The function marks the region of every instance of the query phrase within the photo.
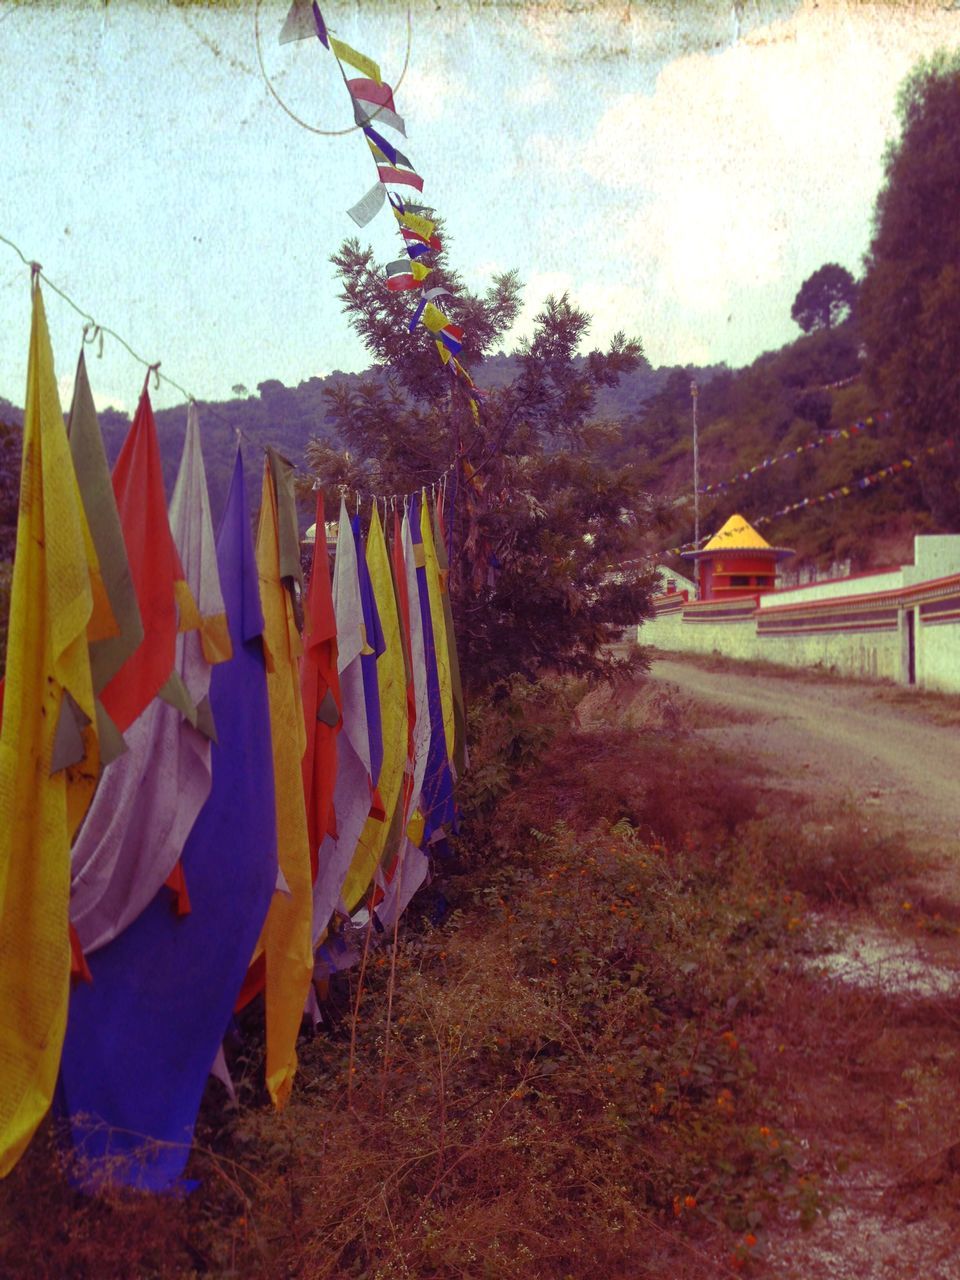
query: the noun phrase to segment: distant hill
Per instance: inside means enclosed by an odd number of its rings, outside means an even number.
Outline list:
[[[609,464],[637,466],[661,512],[661,523],[645,549],[654,554],[693,537],[691,378],[699,383],[700,485],[727,480],[761,462],[881,410],[860,381],[859,341],[850,321],[834,329],[804,336],[736,371],[725,366],[640,368],[598,395],[596,418],[612,426],[599,447]],[[336,444],[324,392],[331,387],[384,373],[348,374],[337,372],[289,387],[274,379],[260,383],[255,393],[199,406],[204,452],[215,523],[225,503],[239,428],[244,438],[251,510],[259,505],[260,448],[270,444],[300,465],[309,439],[320,436]],[[914,532],[940,532],[923,506],[916,481],[906,472],[892,480],[828,504],[814,506],[761,526],[769,541],[796,549],[799,561],[821,566],[848,559],[855,568],[869,568],[910,558]],[[849,484],[903,457],[906,450],[894,421],[852,439],[807,452],[701,499],[701,532],[709,535],[735,510],[752,519],[777,511],[789,503]],[[0,397],[0,562],[10,557],[15,515],[21,410]],[[156,413],[165,483],[171,493],[186,427],[185,406]],[[508,385],[518,372],[517,355],[495,355],[484,361],[477,380],[492,392]],[[107,409],[99,415],[109,459],[114,461],[130,424],[126,415]],[[305,508],[300,515],[305,525],[311,517]]]
[[[276,380],[261,381],[256,392],[223,402],[198,402],[204,455],[214,521],[218,520],[226,498],[236,447],[236,429],[242,433],[247,465],[249,498],[253,510],[259,505],[259,449],[271,444],[297,465],[302,464],[307,443],[316,436],[336,442],[328,414],[325,392],[337,384],[358,383],[363,377],[385,377],[383,373],[349,374],[338,371],[324,377],[313,377],[291,388]],[[673,371],[646,366],[623,378],[618,388],[603,388],[598,398],[598,416],[615,422],[637,411],[663,388]],[[155,413],[167,495],[172,492],[186,428],[186,407],[182,406]],[[508,385],[519,371],[517,356],[497,355],[486,360],[477,381],[492,391]],[[131,423],[128,415],[107,408],[98,415],[109,461],[114,462]],[[22,410],[0,396],[0,422],[22,425]]]

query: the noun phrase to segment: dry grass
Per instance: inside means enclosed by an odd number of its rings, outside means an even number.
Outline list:
[[[845,820],[818,823],[794,796],[759,794],[718,758],[707,776],[668,702],[653,698],[627,728],[613,727],[622,707],[596,699],[570,728],[573,692],[525,688],[474,712],[475,765],[466,795],[474,811],[468,834],[433,891],[420,898],[398,946],[389,1056],[385,1055],[391,950],[376,939],[356,1034],[355,1074],[349,1079],[350,1012],[356,998],[356,972],[333,986],[324,1032],[301,1043],[301,1071],[290,1108],[279,1118],[260,1105],[260,1043],[253,1009],[232,1059],[244,1106],[234,1110],[211,1083],[188,1175],[202,1183],[186,1200],[116,1195],[93,1201],[73,1192],[49,1130],[0,1189],[0,1274],[36,1277],[296,1276],[364,1280],[579,1280],[590,1275],[685,1280],[763,1272],[767,1233],[815,1221],[840,1179],[859,1167],[883,1170],[891,1201],[940,1197],[928,1211],[952,1225],[960,1136],[949,1118],[960,1079],[960,1004],[906,1001],[824,980],[804,966],[822,942],[810,910],[861,911],[916,873],[908,853]]]

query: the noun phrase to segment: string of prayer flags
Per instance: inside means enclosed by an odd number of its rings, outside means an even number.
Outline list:
[[[783,461],[793,459],[808,451],[815,450],[842,440],[854,438],[874,427],[888,422],[892,416],[890,412],[884,412],[858,421],[847,427],[827,432],[815,439],[800,444],[778,455],[764,458],[758,463],[746,470],[738,473],[726,481],[715,482],[701,487],[699,493],[704,494],[723,491],[737,483],[750,480],[757,474],[774,466]]]
[[[170,509],[170,525],[186,578],[199,609],[200,627],[176,637],[176,670],[187,692],[192,716],[156,697],[127,731],[129,751],[107,767],[71,853],[72,876],[70,918],[85,956],[110,942],[139,916],[174,873],[197,817],[209,797],[212,777],[211,750],[217,731],[209,700],[212,668],[232,656],[213,533],[196,405],[188,407],[186,436]],[[189,911],[189,887],[181,873],[174,880],[181,912]]]
[[[319,8],[314,0],[294,0],[285,20],[279,36],[279,43],[286,43],[315,36],[329,49],[328,34]]]
[[[212,787],[181,856],[193,909],[183,916],[171,910],[169,891],[163,888],[130,926],[89,958],[93,981],[73,986],[57,1103],[69,1117],[83,1186],[92,1192],[106,1183],[162,1192],[176,1185],[186,1164],[200,1100],[274,893],[278,875],[270,724],[262,634],[264,625],[239,448],[225,510],[217,536],[217,561],[234,657],[216,666],[211,678],[210,701],[218,738],[212,749]]]
[[[53,1099],[67,1015],[70,974],[70,948],[67,925],[70,841],[97,774],[99,761],[87,627],[93,612],[91,576],[95,555],[70,454],[58,392],[47,324],[39,284],[34,283],[22,446],[22,462],[16,548],[12,580],[0,750],[0,1177],[9,1173],[29,1143]],[[69,716],[75,732],[65,768],[52,768],[60,718]]]
[[[410,188],[422,193],[424,182],[412,163],[381,131],[390,127],[406,137],[405,122],[396,110],[392,87],[384,82],[377,63],[328,33],[316,2],[308,8],[306,0],[294,0],[281,31],[281,42],[300,39],[315,33],[337,59],[353,106],[354,119],[364,135],[377,169],[377,183],[347,213],[358,226],[366,226],[381,209],[386,186]],[[407,204],[401,194],[386,192],[400,226],[405,252],[414,267],[430,253],[442,251],[441,239],[435,233],[435,222],[428,216],[433,211],[419,204]],[[462,365],[449,359],[462,351],[464,333],[460,327],[448,321],[436,329],[438,356],[453,376],[463,378],[471,388],[473,384]],[[385,284],[392,293],[415,288],[426,276],[404,269],[403,265],[393,261],[387,265]],[[412,334],[424,313],[422,301],[407,325]],[[473,420],[480,421],[478,396],[467,396]],[[344,62],[362,74],[350,79],[343,70]]]

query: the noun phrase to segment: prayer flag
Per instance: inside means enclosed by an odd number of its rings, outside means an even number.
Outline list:
[[[402,228],[406,228],[428,242],[435,230],[435,223],[422,215],[405,210],[401,212],[394,208],[394,215],[400,223]]]
[[[462,345],[463,329],[459,326],[448,322],[439,332],[438,339],[450,353],[454,355],[458,354],[462,349]]]
[[[449,564],[446,539],[444,535],[444,520],[447,512],[442,513],[439,502],[435,508],[434,523],[434,546],[439,573],[440,595],[445,625],[453,703],[454,732],[451,757],[457,779],[462,778],[467,766],[466,724],[465,705],[449,588]]]
[[[421,494],[420,527],[424,550],[424,566],[429,598],[431,619],[436,647],[436,660],[448,759],[452,761],[455,736],[453,696],[450,662],[450,647],[446,629],[447,612],[443,606],[443,597],[446,592],[446,571],[441,575],[428,500],[425,491]]]
[[[378,174],[382,182],[398,185],[406,185],[422,191],[423,187],[423,180],[411,167],[402,168],[377,161]],[[376,144],[370,144],[372,148]]]
[[[358,226],[366,226],[376,215],[382,207],[387,190],[381,182],[377,182],[354,206],[347,210],[348,214]]]
[[[378,787],[384,810],[383,818],[368,817],[341,891],[341,900],[347,914],[353,911],[371,882],[378,862],[385,851],[387,840],[400,799],[408,746],[406,679],[399,616],[386,543],[376,506],[374,505],[366,542],[366,558],[370,584],[382,631],[383,644],[376,662],[382,732],[381,762]]]
[[[279,43],[283,44],[314,36],[318,37],[325,46],[329,48],[327,31],[319,8],[314,0],[294,0],[285,20],[279,36]]]
[[[349,78],[346,82],[350,94],[356,100],[365,100],[379,107],[383,107],[396,113],[396,107],[391,86],[380,79],[360,78]]]
[[[385,647],[377,603],[374,598],[361,530],[360,515],[356,514],[350,522],[356,545],[358,575],[363,616],[363,635],[364,643],[361,653],[367,728],[369,737],[371,786],[374,791],[378,786],[383,754],[377,662]]]
[[[390,164],[395,165],[399,163],[409,166],[410,162],[395,147],[370,125],[365,125],[362,130],[369,142],[375,150],[375,154],[383,155]]]
[[[318,492],[314,554],[307,598],[301,683],[306,732],[306,748],[303,761],[303,776],[311,857],[312,879],[316,879],[318,850],[325,835],[336,835],[335,816],[332,805],[337,769],[337,736],[342,725],[340,688],[337,667],[337,634],[328,563],[322,494]]]
[[[281,563],[281,502],[296,523],[296,511],[292,489],[274,484],[272,458],[265,459],[256,549],[267,663],[267,685],[273,758],[278,863],[287,891],[275,890],[260,940],[264,958],[266,1033],[266,1083],[275,1107],[282,1108],[288,1100],[297,1068],[296,1042],[313,971],[311,858],[302,775],[306,736],[297,667],[302,651],[293,602],[291,576]],[[293,466],[286,462],[287,473],[292,478]]]
[[[323,838],[319,853],[318,873],[314,888],[313,945],[322,940],[339,898],[343,882],[371,807],[372,796],[370,746],[361,655],[367,649],[357,556],[357,548],[345,501],[341,500],[333,589],[333,602],[337,625],[337,662],[342,700],[342,727],[338,742],[338,769],[333,801],[337,822],[337,835]]]
[[[405,136],[405,120],[388,107],[379,105],[375,102],[362,97],[354,97],[353,101],[355,122],[361,126],[369,124],[374,124],[391,127]]]
[[[87,631],[93,608],[90,574],[95,557],[67,441],[41,292],[38,283],[33,289],[16,547],[12,578],[2,724],[0,728],[0,1178],[10,1172],[26,1148],[52,1101],[66,1022],[70,974],[68,919],[70,840],[97,776],[98,752]],[[66,769],[52,770],[60,720],[74,738]]]
[[[411,263],[404,259],[388,262],[386,269],[386,286],[391,291],[396,292],[415,288],[418,282],[414,277],[411,267]]]
[[[217,539],[217,560],[234,656],[211,674],[210,701],[219,739],[212,748],[212,789],[183,850],[182,865],[189,887],[192,910],[184,916],[171,911],[169,891],[164,888],[126,930],[89,958],[93,982],[73,988],[57,1101],[69,1115],[84,1187],[91,1190],[108,1183],[161,1192],[175,1185],[186,1163],[201,1096],[224,1034],[277,881],[273,772],[260,605],[240,449]]]
[[[329,47],[341,63],[345,62],[359,71],[366,77],[372,80],[379,86],[383,84],[378,64],[372,59],[354,49],[344,42],[329,36]]]
[[[415,541],[415,527],[414,500],[412,499],[404,516],[402,526],[405,590],[409,611],[410,654],[413,679],[415,714],[414,748],[413,752],[414,776],[410,809],[411,815],[421,802],[421,797],[433,732],[430,712],[427,670],[427,647],[420,601],[418,579],[421,545]]]
[[[134,420],[113,469],[113,487],[144,630],[144,639],[102,690],[103,707],[122,733],[127,729],[168,682],[174,667],[177,632],[199,625],[195,602],[184,582],[184,572],[170,532],[155,423],[147,389],[144,385]]]
[[[84,354],[81,349],[74,384],[73,398],[67,425],[70,447],[79,488],[99,567],[97,578],[106,599],[99,602],[94,591],[94,612],[88,631],[91,671],[95,696],[99,693],[142,641],[143,630],[108,466],[87,374]],[[106,764],[126,750],[123,738],[96,697],[98,737],[102,764]],[[98,612],[104,620],[97,626]]]
[[[437,334],[451,322],[446,317],[432,302],[428,302],[423,315],[423,322],[425,327],[432,333]]]
[[[425,821],[424,838],[428,843],[439,829],[454,822],[454,810],[452,784],[444,726],[446,716],[438,663],[439,645],[443,642],[434,632],[427,564],[427,552],[424,545],[420,500],[415,496],[411,502],[412,511],[410,522],[416,568],[417,596],[411,598],[411,612],[419,605],[423,635],[427,693],[427,705],[431,728],[430,745],[420,802]]]
[[[231,645],[217,562],[196,405],[189,404],[183,451],[170,508],[170,523],[188,585],[199,608],[200,627],[176,637],[176,671],[186,691],[191,715],[156,698],[127,731],[129,751],[107,767],[72,851],[71,920],[84,953],[90,954],[111,941],[141,914],[174,871],[196,819],[207,800],[211,786],[211,743],[216,731],[209,700],[212,666],[231,658]],[[187,881],[177,879],[181,894],[188,895]]]

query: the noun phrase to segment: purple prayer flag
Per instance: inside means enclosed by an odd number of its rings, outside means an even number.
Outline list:
[[[359,514],[350,519],[357,552],[358,572],[361,602],[367,645],[373,652],[361,654],[365,706],[370,750],[371,780],[374,787],[378,785],[383,759],[382,723],[377,668],[377,659],[385,650],[386,646],[369,574]]]
[[[178,1183],[187,1161],[200,1102],[276,886],[277,866],[272,749],[262,634],[263,623],[240,449],[217,541],[217,558],[234,657],[213,668],[209,696],[219,738],[212,746],[212,787],[180,857],[190,901],[189,914],[177,915],[171,890],[163,886],[146,909],[116,938],[88,957],[93,982],[77,984],[72,990],[56,1106],[70,1117],[73,1142],[81,1159],[79,1182],[88,1191],[109,1184],[153,1191],[168,1191]]]

